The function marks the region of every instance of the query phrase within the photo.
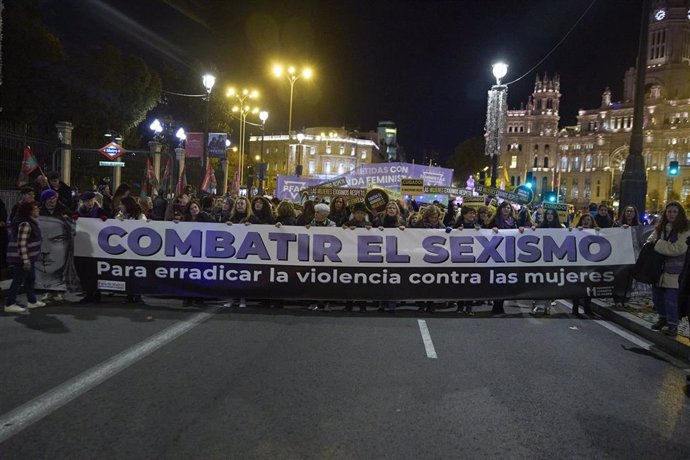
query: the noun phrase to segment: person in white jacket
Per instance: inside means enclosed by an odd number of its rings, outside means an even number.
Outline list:
[[[653,304],[658,315],[658,321],[652,325],[652,329],[659,330],[666,335],[674,337],[677,335],[678,316],[678,299],[679,275],[683,267],[687,246],[686,241],[690,234],[690,226],[684,208],[679,202],[672,201],[667,204],[659,222],[647,241],[655,244],[653,249],[666,257],[663,267],[663,271],[660,280],[652,289]]]

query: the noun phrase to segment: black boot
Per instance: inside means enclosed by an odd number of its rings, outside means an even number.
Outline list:
[[[652,330],[661,330],[667,323],[667,322],[666,318],[660,317],[651,327]]]

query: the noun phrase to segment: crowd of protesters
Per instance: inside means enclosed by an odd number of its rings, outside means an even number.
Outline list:
[[[41,234],[35,218],[40,215],[75,220],[85,218],[132,220],[166,220],[174,222],[212,222],[232,224],[318,227],[365,228],[396,228],[445,229],[449,232],[455,229],[493,229],[494,233],[507,229],[561,228],[565,231],[619,227],[638,227],[647,222],[633,206],[623,206],[617,217],[605,203],[595,204],[577,212],[571,206],[563,223],[555,210],[517,206],[503,200],[498,206],[456,206],[452,200],[445,206],[437,202],[423,206],[412,200],[390,200],[381,212],[373,213],[362,203],[348,203],[342,196],[327,202],[309,200],[299,205],[286,200],[270,199],[262,196],[216,197],[209,195],[197,196],[190,187],[170,200],[160,195],[133,197],[131,185],[123,183],[112,194],[107,181],[90,191],[77,195],[54,172],[37,179],[32,186],[21,188],[21,197],[8,214],[4,203],[0,202],[0,243],[3,253],[1,259],[12,268],[13,281],[5,300],[5,313],[24,313],[29,309],[45,306],[44,300],[56,300],[49,291],[39,300],[34,291],[35,265],[40,249]],[[653,287],[654,304],[660,320],[652,327],[669,335],[677,334],[679,280],[684,263],[690,229],[683,206],[676,202],[669,202],[659,218],[655,218],[655,228],[647,240],[655,245],[655,249],[669,259],[659,283]],[[424,302],[420,309],[431,313],[438,308],[455,308],[458,313],[472,314],[472,307],[481,301],[463,301],[442,303]],[[586,314],[591,313],[591,298],[573,299],[573,313],[579,315],[580,305]],[[27,308],[17,305],[16,297],[22,284],[27,294]],[[504,314],[504,300],[493,300],[491,313]],[[84,303],[100,301],[100,292],[85,292]],[[548,314],[551,303],[541,306],[534,305],[533,314]],[[397,304],[393,302],[380,302],[379,309],[394,312]],[[313,303],[310,308],[329,310],[328,303]],[[140,295],[129,295],[126,302],[141,302]],[[247,307],[246,299],[237,299],[239,307]],[[357,302],[361,311],[366,311],[366,302]],[[346,302],[346,310],[351,310],[354,302]],[[202,299],[186,299],[190,304]],[[278,300],[273,306],[283,306]],[[620,303],[626,299],[613,299]]]

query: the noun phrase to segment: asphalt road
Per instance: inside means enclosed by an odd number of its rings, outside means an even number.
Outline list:
[[[688,366],[650,350],[639,339],[632,342],[594,320],[573,318],[558,306],[550,317],[530,318],[528,304],[508,304],[504,317],[491,317],[486,306],[472,318],[452,312],[420,315],[410,309],[392,315],[381,313],[310,312],[293,306],[282,310],[221,308],[183,309],[177,300],[157,300],[148,308],[111,303],[94,306],[56,306],[33,311],[29,317],[0,315],[0,459],[63,458],[415,458],[687,458],[690,451],[690,399],[684,393]],[[428,330],[426,347],[422,330]]]

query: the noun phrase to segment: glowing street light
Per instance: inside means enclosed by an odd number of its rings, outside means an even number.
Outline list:
[[[313,77],[313,70],[308,67],[303,68],[299,73],[294,66],[290,66],[285,69],[280,65],[275,65],[273,68],[273,73],[277,78],[286,77],[290,85],[289,119],[288,132],[289,137],[293,131],[291,130],[292,124],[292,113],[294,89],[295,82],[301,78],[310,79]]]

